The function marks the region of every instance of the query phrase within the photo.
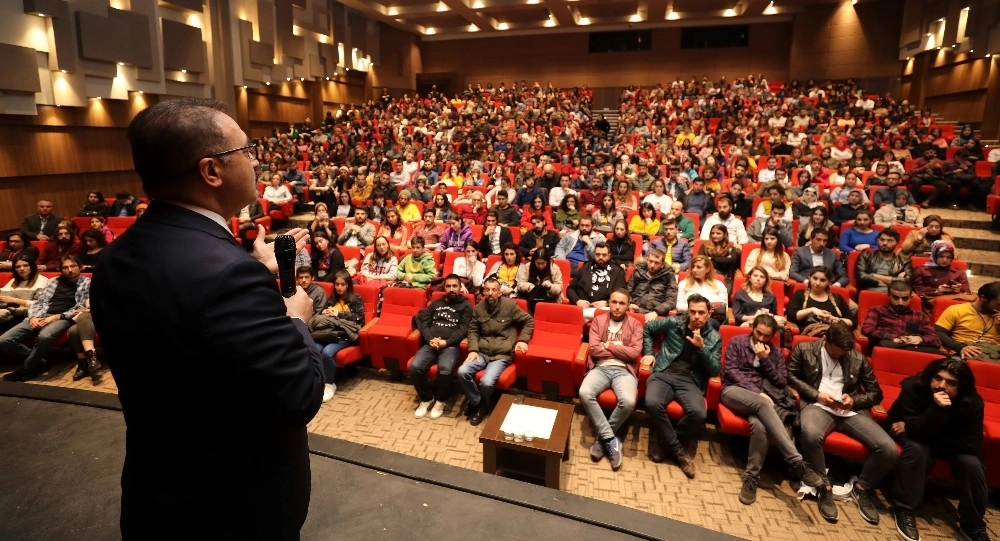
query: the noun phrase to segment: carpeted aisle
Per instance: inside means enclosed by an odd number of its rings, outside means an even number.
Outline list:
[[[524,539],[671,539],[695,541],[735,538],[660,517],[574,495],[329,438],[311,435],[313,492],[308,519],[301,534],[304,540],[353,539],[462,541]],[[119,477],[124,455],[124,423],[114,395],[50,387],[1,384],[0,397],[0,540],[97,540],[118,539]]]

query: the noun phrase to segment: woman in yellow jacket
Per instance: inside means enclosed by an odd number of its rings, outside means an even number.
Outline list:
[[[649,202],[644,202],[640,207],[638,215],[633,216],[629,224],[629,232],[633,234],[638,234],[642,236],[643,240],[643,256],[649,251],[649,238],[659,233],[661,223],[657,216],[657,211],[653,204]]]

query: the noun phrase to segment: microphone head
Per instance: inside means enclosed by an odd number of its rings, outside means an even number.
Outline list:
[[[291,253],[295,254],[295,240],[291,235],[284,234],[276,236],[274,243],[274,248],[275,254]]]

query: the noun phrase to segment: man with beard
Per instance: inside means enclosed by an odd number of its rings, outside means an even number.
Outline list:
[[[875,346],[940,353],[941,341],[935,331],[934,325],[927,312],[920,310],[915,311],[910,308],[912,288],[907,281],[893,280],[889,286],[889,304],[878,305],[868,310],[861,327],[862,335],[869,337],[871,344]]]
[[[58,226],[55,239],[49,241],[46,245],[45,252],[42,258],[42,262],[46,271],[59,271],[62,257],[70,255],[78,255],[81,248],[81,244],[74,236],[71,230],[65,226]]]
[[[636,362],[642,351],[642,324],[627,315],[630,297],[627,291],[619,289],[611,292],[609,303],[610,312],[597,315],[591,323],[589,334],[590,352],[587,363],[588,371],[582,382],[579,392],[580,400],[596,432],[596,441],[590,450],[591,458],[596,462],[607,455],[615,472],[622,464],[621,442],[615,434],[624,426],[635,407],[638,383]],[[617,399],[617,405],[608,419],[596,398],[607,389],[612,389]]]
[[[611,292],[620,289],[624,289],[626,285],[623,271],[621,267],[610,262],[610,249],[606,243],[599,241],[593,248],[593,259],[585,263],[579,270],[567,290],[567,295],[571,304],[579,306],[584,309],[585,318],[589,319],[593,317],[594,308],[607,308]]]
[[[41,374],[46,368],[46,362],[43,357],[58,336],[74,324],[73,318],[76,313],[84,309],[89,295],[90,279],[82,276],[79,261],[75,255],[65,255],[59,259],[60,276],[50,281],[30,306],[27,318],[0,336],[0,350],[17,361],[23,363],[21,367],[4,376],[3,381],[19,382],[31,379]],[[87,364],[91,374],[96,374],[100,367],[95,357],[93,364]],[[31,348],[22,343],[29,338],[35,338],[35,342]]]
[[[647,159],[640,159],[638,163],[638,169],[636,177],[633,183],[633,189],[640,192],[640,195],[643,196],[653,191],[653,185],[656,179],[649,171]]]
[[[545,217],[541,214],[535,214],[531,218],[532,229],[524,234],[520,240],[519,247],[522,256],[527,259],[538,249],[544,247],[550,253],[554,253],[557,245],[560,241],[559,236],[553,231],[545,229]]]
[[[643,314],[646,322],[652,321],[658,316],[666,316],[676,307],[677,293],[677,285],[673,267],[665,264],[664,260],[665,252],[659,248],[654,248],[648,253],[645,264],[637,264],[627,286],[628,293],[634,301],[628,305],[628,311]],[[676,240],[676,227],[672,227],[674,234]]]
[[[748,243],[749,239],[745,227],[744,222],[732,213],[733,201],[729,195],[721,195],[716,204],[717,208],[717,212],[708,217],[703,224],[700,238],[703,240],[708,240],[712,226],[719,224],[723,225],[728,230],[730,242],[734,243],[734,245],[738,250],[741,245]]]
[[[757,217],[751,224],[747,232],[750,239],[758,243],[763,242],[764,232],[772,228],[778,231],[783,246],[793,246],[793,238],[790,221],[785,221],[784,217],[791,214],[786,211],[786,207],[784,203],[779,201],[771,204],[770,215],[766,217]]]
[[[525,208],[529,207],[536,196],[541,197],[545,200],[547,200],[545,191],[535,186],[535,178],[528,176],[524,182],[524,186],[517,190],[513,204],[517,205],[521,208]]]
[[[430,251],[434,251],[438,249],[440,245],[441,239],[447,227],[446,224],[435,222],[435,212],[433,208],[428,207],[423,212],[423,220],[413,225],[413,236],[418,236],[424,239],[426,249]]]
[[[747,197],[745,193],[745,187],[750,185],[749,180],[739,180],[735,179],[731,182],[729,195],[732,201],[732,206],[731,213],[742,221],[744,221],[752,215],[753,211],[752,205],[753,201],[753,197]]]
[[[460,277],[450,273],[444,280],[445,295],[431,303],[414,316],[414,324],[421,337],[423,344],[414,356],[408,370],[409,378],[413,383],[420,402],[414,414],[415,418],[424,418],[430,409],[430,419],[437,419],[442,416],[447,401],[450,397],[454,381],[453,372],[458,364],[460,355],[459,344],[466,338],[473,313],[472,307],[466,297],[460,293],[461,285]],[[427,370],[434,364],[438,364],[437,390],[427,378]]]
[[[501,297],[500,282],[494,277],[488,277],[483,284],[484,299],[474,307],[468,330],[468,356],[458,371],[459,382],[467,397],[466,414],[473,426],[479,425],[490,412],[495,384],[507,366],[513,362],[515,352],[525,352],[533,331],[533,318],[512,301]],[[475,383],[475,375],[481,371],[485,371],[479,383]]]
[[[575,271],[580,266],[593,258],[596,245],[605,240],[604,235],[594,231],[592,218],[584,215],[580,220],[579,229],[564,234],[557,244],[553,258],[566,260],[570,262],[570,268]]]
[[[937,151],[933,146],[925,149],[920,157],[910,161],[908,165],[909,181],[909,190],[914,198],[922,197],[921,190],[922,186],[929,185],[934,188],[932,194],[920,203],[921,207],[926,208],[932,206],[945,196],[948,188],[943,172],[943,162],[937,157]]]
[[[703,428],[707,414],[704,396],[709,378],[720,372],[721,340],[719,333],[707,324],[711,310],[711,301],[699,294],[693,294],[687,298],[688,308],[687,314],[654,319],[643,327],[643,355],[640,366],[651,368],[645,399],[645,408],[652,418],[648,453],[653,462],[663,462],[665,451],[671,454],[684,474],[689,478],[695,477],[694,453],[697,447],[698,435]],[[666,406],[675,399],[681,404],[684,413],[675,428],[666,413]],[[654,352],[653,346],[658,337],[662,339],[659,351]]]
[[[889,284],[896,280],[902,280],[909,282],[912,278],[912,268],[909,258],[896,253],[896,249],[900,236],[899,232],[892,228],[887,228],[878,235],[878,249],[874,251],[865,251],[858,258],[855,265],[855,273],[858,290],[868,290],[882,292],[888,291]]]
[[[886,187],[878,188],[875,192],[873,202],[875,210],[884,205],[893,203],[896,197],[897,193],[903,192],[908,194],[907,204],[914,205],[915,200],[912,192],[900,187],[902,180],[901,176],[898,172],[890,171],[886,177]]]
[[[356,246],[363,250],[374,242],[376,231],[373,225],[367,221],[367,210],[363,207],[356,207],[353,221],[345,223],[344,230],[339,237],[338,241],[341,245],[348,246]]]
[[[590,215],[601,206],[604,195],[608,193],[605,187],[604,181],[598,176],[592,176],[590,179],[590,190],[581,190],[579,203],[585,212],[585,215]]]
[[[958,512],[960,529],[971,541],[988,541],[989,537],[984,519],[988,501],[988,490],[981,451],[984,419],[984,401],[977,391],[973,372],[964,361],[943,357],[929,363],[920,374],[902,380],[900,394],[888,412],[889,431],[903,449],[895,466],[892,496],[896,529],[900,536],[907,541],[920,541],[914,512],[923,503],[927,475],[936,458],[949,462],[958,493]]]

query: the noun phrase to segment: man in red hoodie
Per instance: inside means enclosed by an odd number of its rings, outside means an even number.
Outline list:
[[[592,320],[590,330],[590,355],[588,361],[588,372],[583,381],[579,393],[580,399],[595,429],[597,440],[591,448],[591,457],[595,462],[607,455],[614,471],[618,471],[622,462],[621,443],[615,434],[626,422],[634,409],[637,397],[637,361],[642,354],[643,324],[627,315],[631,295],[624,289],[616,289],[610,294],[609,303],[610,312],[598,315]],[[613,390],[617,398],[617,404],[610,418],[606,418],[596,398],[608,388]]]

